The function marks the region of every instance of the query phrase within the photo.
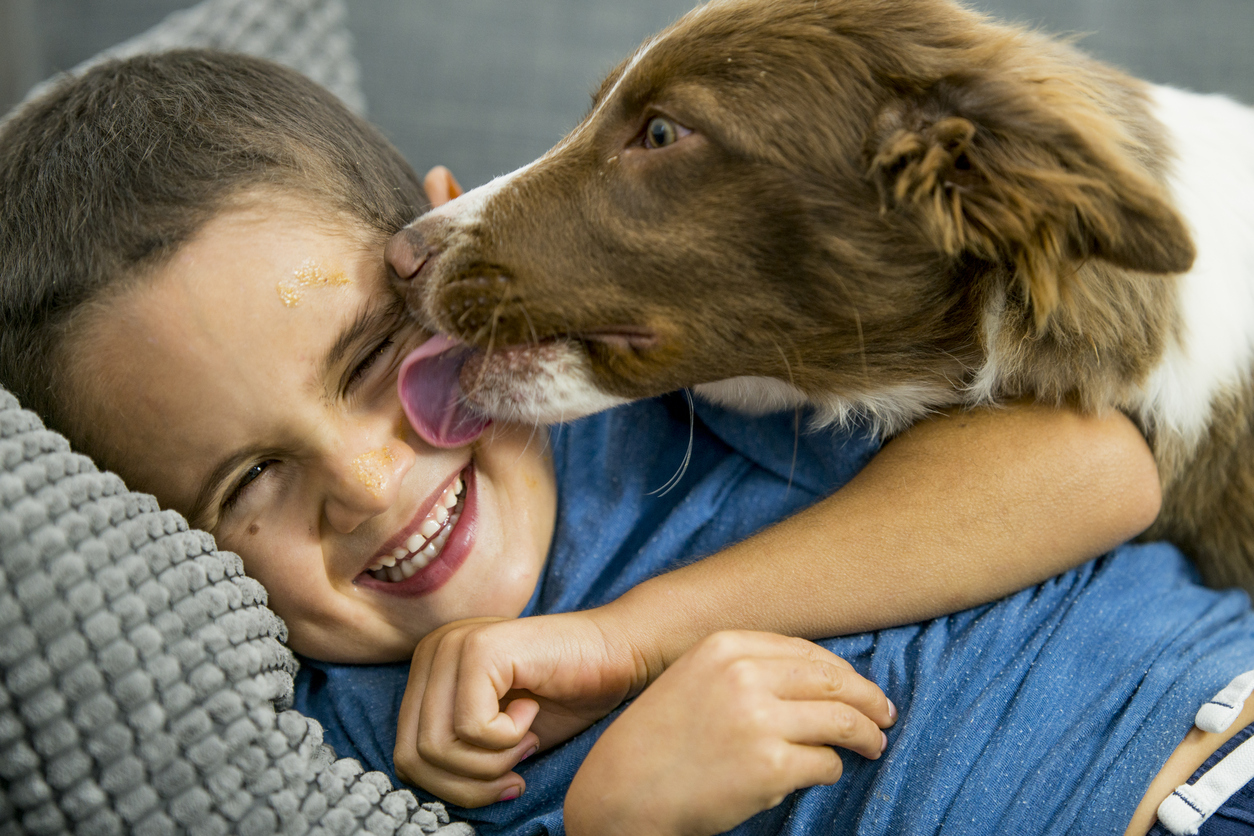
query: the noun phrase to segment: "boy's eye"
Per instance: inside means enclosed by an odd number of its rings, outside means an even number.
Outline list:
[[[246,471],[229,494],[222,503],[223,510],[228,510],[236,504],[250,484],[256,480],[270,466],[277,463],[273,460],[267,460],[253,465]]]
[[[374,348],[351,372],[344,383],[344,392],[351,392],[354,387],[369,371],[381,357],[385,355],[394,343],[393,336],[389,335]]]

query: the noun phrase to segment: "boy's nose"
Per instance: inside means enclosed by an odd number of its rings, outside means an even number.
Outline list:
[[[340,462],[334,473],[334,483],[325,503],[325,513],[329,524],[340,533],[350,533],[367,520],[391,508],[397,499],[402,476],[412,454],[404,444],[391,442],[383,446],[360,453],[350,459]]]

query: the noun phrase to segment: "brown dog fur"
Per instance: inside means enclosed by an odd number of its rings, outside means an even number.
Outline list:
[[[541,161],[463,198],[472,208],[434,212],[402,232],[389,250],[412,308],[430,325],[492,352],[475,366],[471,399],[508,418],[521,357],[562,347],[599,391],[618,398],[637,398],[726,379],[774,378],[816,404],[829,421],[865,412],[887,433],[940,406],[1027,397],[1094,410],[1121,408],[1139,420],[1152,443],[1165,489],[1165,509],[1151,534],[1169,537],[1196,556],[1209,583],[1254,585],[1254,392],[1249,385],[1216,401],[1207,433],[1197,438],[1163,428],[1143,402],[1146,380],[1182,331],[1175,284],[1195,259],[1194,243],[1164,184],[1172,152],[1150,109],[1146,85],[1089,58],[1065,43],[994,22],[944,0],[726,0],[694,11],[607,76],[585,121]],[[693,131],[669,146],[650,147],[643,134],[655,116]],[[732,401],[727,387],[707,390]]]

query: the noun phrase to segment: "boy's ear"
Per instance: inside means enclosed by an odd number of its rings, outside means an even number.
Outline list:
[[[938,251],[953,255],[969,253],[984,259],[1014,265],[1040,328],[1060,303],[1064,278],[1074,275],[1079,262],[1096,257],[1133,271],[1162,274],[1186,272],[1196,255],[1191,236],[1161,187],[1121,141],[1129,130],[1080,94],[1044,96],[1042,89],[1015,89],[1024,82],[973,76],[942,81],[920,95],[894,100],[881,110],[867,137],[864,153],[869,175],[879,188],[882,212],[893,211],[912,217]]]
[[[435,166],[424,177],[424,188],[427,196],[433,208],[438,207],[458,197],[464,192],[449,170],[443,166]]]

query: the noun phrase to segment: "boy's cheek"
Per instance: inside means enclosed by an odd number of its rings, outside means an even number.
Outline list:
[[[215,532],[220,547],[239,554],[247,575],[262,584],[267,593],[270,608],[290,623],[288,628],[328,608],[318,600],[327,595],[331,585],[324,566],[321,547],[301,547],[302,531],[285,529],[278,525],[255,519],[222,534]]]
[[[530,544],[531,554],[527,557],[520,556],[520,562],[535,564],[537,578],[548,552],[556,521],[557,487],[553,460],[549,448],[547,431],[543,428],[517,425],[496,425],[488,447],[480,457],[485,469],[489,469],[498,480],[501,488],[501,514],[510,537],[523,538],[507,545],[516,548],[521,541]]]

